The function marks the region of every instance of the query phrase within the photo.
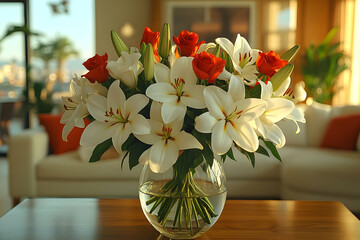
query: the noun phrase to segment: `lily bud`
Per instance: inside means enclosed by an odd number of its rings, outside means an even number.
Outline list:
[[[216,57],[220,57],[220,45],[218,44],[216,44],[216,46],[214,50],[214,54]]]
[[[288,79],[288,78],[291,74],[294,68],[294,65],[290,64],[287,64],[287,65],[283,67],[276,73],[271,77],[271,81],[273,88],[273,90],[274,92],[278,90],[280,86],[284,83],[284,81]]]
[[[111,39],[116,52],[119,57],[121,57],[123,51],[130,53],[129,49],[118,35],[115,31],[112,30],[111,33]]]
[[[158,50],[159,56],[160,56],[164,59],[167,59],[170,53],[171,46],[170,37],[170,29],[168,24],[166,23],[165,23],[162,28],[160,35],[159,46]]]
[[[225,68],[228,72],[233,73],[234,71],[234,69],[231,57],[230,56],[227,52],[226,54],[226,60],[225,58],[226,62]]]
[[[141,58],[140,56],[140,61],[143,65],[144,64],[144,60],[146,49],[146,43],[144,42],[142,42],[140,50]]]
[[[146,47],[144,59],[144,73],[145,79],[146,81],[150,81],[153,79],[154,75],[154,54],[152,45],[149,42]]]

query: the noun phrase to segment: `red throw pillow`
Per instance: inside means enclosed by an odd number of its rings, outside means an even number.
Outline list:
[[[355,114],[346,115],[333,118],[328,125],[324,135],[321,143],[321,147],[326,148],[332,148],[346,150],[356,150],[356,145],[360,130],[360,113]]]
[[[45,114],[37,114],[41,125],[43,125],[49,137],[50,148],[54,154],[61,154],[67,152],[76,150],[79,146],[80,138],[84,129],[75,127],[68,136],[68,141],[66,142],[62,140],[62,132],[64,125],[60,123],[61,115]]]

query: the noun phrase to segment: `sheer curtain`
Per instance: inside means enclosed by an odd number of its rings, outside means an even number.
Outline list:
[[[338,83],[338,91],[333,100],[333,104],[336,105],[355,104],[356,105],[360,104],[360,29],[360,0],[336,0],[334,8],[334,25],[339,27],[339,40],[342,44],[341,45],[342,50],[349,56],[350,62],[350,70],[345,71],[340,77]]]

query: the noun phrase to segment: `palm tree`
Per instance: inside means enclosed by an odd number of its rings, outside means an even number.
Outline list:
[[[57,62],[57,79],[62,82],[64,81],[64,67],[67,60],[70,56],[74,55],[78,55],[78,52],[74,48],[71,41],[68,38],[59,36],[53,40],[51,44],[53,49],[53,55]]]
[[[47,43],[39,42],[37,46],[33,50],[33,55],[38,58],[42,59],[44,61],[44,65],[45,73],[47,76],[50,72],[49,66],[50,62],[54,57],[54,51],[53,47],[51,43]]]

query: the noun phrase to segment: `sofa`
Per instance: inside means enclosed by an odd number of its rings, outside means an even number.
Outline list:
[[[360,113],[360,106],[354,106],[334,107],[315,103],[309,106],[304,104],[303,107],[307,121],[306,125],[300,123],[301,132],[295,135],[296,125],[291,121],[278,122],[278,125],[282,128],[287,139],[287,144],[278,151],[282,157],[282,163],[274,158],[256,154],[255,169],[242,154],[235,153],[236,161],[226,159],[224,165],[227,181],[228,198],[318,200],[331,200],[342,201],[352,212],[360,212],[360,151],[350,150],[344,150],[325,148],[320,147],[323,136],[327,126],[331,119],[337,116],[356,113]],[[86,162],[91,151],[81,147],[77,150],[58,155],[48,155],[48,136],[44,130],[29,130],[10,138],[8,157],[9,161],[10,193],[11,197],[15,199],[27,197],[85,197],[108,198],[138,198],[138,181],[142,166],[138,165],[130,172],[126,161],[122,168],[120,158],[103,160],[93,163]]]

